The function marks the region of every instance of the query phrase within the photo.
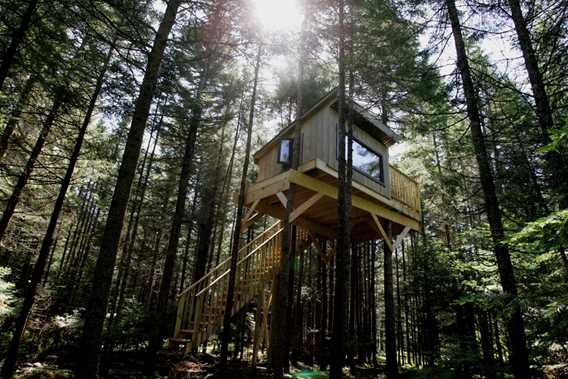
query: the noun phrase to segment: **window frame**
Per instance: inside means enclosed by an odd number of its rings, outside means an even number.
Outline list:
[[[282,138],[279,140],[279,144],[276,159],[278,164],[284,165],[287,166],[291,165],[292,161],[293,150],[294,146],[294,142],[292,138]],[[280,160],[282,151],[283,143],[285,141],[287,141],[289,145],[289,160],[287,161],[282,161]]]
[[[352,140],[356,142],[363,147],[374,154],[379,157],[380,165],[381,168],[380,173],[380,179],[378,179],[365,172],[352,164],[352,169],[358,173],[378,184],[384,187],[385,185],[385,171],[384,158],[382,154],[376,151],[358,138],[352,135]],[[348,137],[346,134],[345,139],[346,148],[345,150],[346,154],[348,153],[347,148]],[[339,156],[339,147],[337,143],[337,149],[336,160]],[[339,142],[339,133],[337,133],[337,139]],[[345,157],[347,162],[347,155],[346,157]]]

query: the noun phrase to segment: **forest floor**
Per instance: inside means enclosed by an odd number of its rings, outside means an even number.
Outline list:
[[[221,370],[217,356],[209,353],[185,356],[180,353],[163,351],[159,353],[155,374],[150,376],[145,373],[146,356],[144,352],[130,352],[116,353],[113,358],[113,363],[104,378],[123,379],[214,379],[271,379],[275,377],[268,368],[266,362],[260,361],[256,368],[252,368],[249,361],[243,360],[233,360],[228,363],[228,367]],[[23,363],[14,379],[38,379],[43,378],[60,379],[74,378],[72,367],[68,364],[73,361],[69,356],[60,356],[50,355],[39,361]],[[284,377],[291,379],[328,379],[328,371],[319,371],[317,367],[311,367],[300,362],[295,366],[291,367],[290,373]],[[358,367],[345,373],[345,378],[376,379],[386,378],[384,374],[384,366],[380,364],[376,367]],[[438,368],[433,373],[426,370],[415,369],[401,370],[401,378],[406,379],[431,377],[442,378],[454,378],[455,372]],[[546,367],[541,374],[534,377],[559,378],[568,378],[568,364]]]
[[[162,351],[159,355],[156,375],[150,376],[144,372],[145,356],[142,352],[117,353],[114,357],[113,363],[108,372],[104,377],[109,378],[124,379],[128,378],[137,379],[156,378],[187,379],[270,379],[275,377],[267,367],[266,362],[259,362],[256,368],[252,368],[248,361],[230,361],[227,368],[223,369],[219,368],[217,356],[210,354],[201,354],[185,357],[180,354]],[[63,361],[54,356],[48,358],[41,361],[27,362],[21,366],[15,378],[20,379],[37,379],[41,378],[60,379],[74,378],[73,371],[68,365],[70,360]],[[327,379],[329,373],[298,363],[286,377],[292,379]],[[364,379],[379,378],[384,378],[382,366],[377,368],[359,368],[351,374],[346,374],[346,378],[360,378]]]

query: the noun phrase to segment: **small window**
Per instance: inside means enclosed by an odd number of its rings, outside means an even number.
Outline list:
[[[283,164],[290,164],[291,162],[292,148],[292,139],[284,138],[280,140],[280,141],[278,153],[278,163]]]
[[[352,165],[353,169],[379,183],[384,183],[383,157],[366,146],[355,138],[352,138],[352,157],[353,161]],[[347,146],[348,142],[346,137],[345,141],[346,145],[346,156],[347,154]]]

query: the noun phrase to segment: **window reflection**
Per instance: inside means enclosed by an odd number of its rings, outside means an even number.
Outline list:
[[[355,170],[365,175],[378,182],[384,182],[383,164],[383,160],[381,155],[373,151],[354,138],[353,137],[352,144],[353,152],[352,157],[353,161],[352,166]],[[346,153],[348,144],[346,137]]]
[[[292,140],[290,139],[281,139],[278,154],[278,162],[280,163],[289,164],[291,160]]]

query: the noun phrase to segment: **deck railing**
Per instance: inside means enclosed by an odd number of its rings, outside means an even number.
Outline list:
[[[391,197],[407,206],[413,210],[419,213],[421,209],[420,202],[420,195],[417,183],[412,179],[392,165],[390,167]]]

